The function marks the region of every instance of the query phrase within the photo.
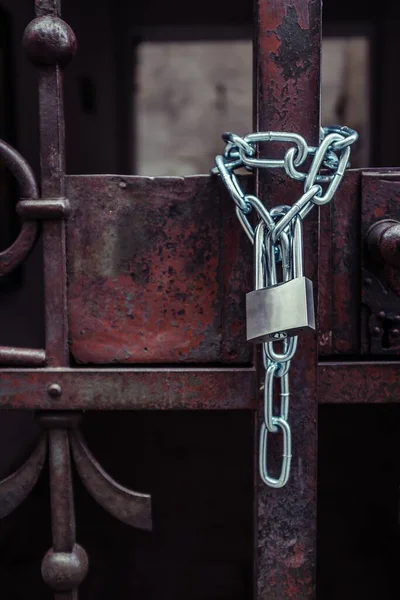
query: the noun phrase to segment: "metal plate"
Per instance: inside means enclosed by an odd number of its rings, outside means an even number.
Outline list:
[[[252,256],[251,246],[237,221],[232,200],[224,193],[218,179],[205,176],[182,178],[149,178],[110,176],[70,176],[67,180],[67,193],[73,212],[68,224],[67,242],[68,264],[68,305],[71,353],[78,363],[108,364],[113,363],[249,363],[251,350],[245,336],[245,293],[249,291]]]

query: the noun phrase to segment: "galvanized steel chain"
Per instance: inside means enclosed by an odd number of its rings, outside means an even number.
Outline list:
[[[264,415],[260,433],[259,456],[259,472],[264,483],[275,488],[282,488],[289,480],[292,454],[291,428],[288,421],[290,392],[289,383],[290,365],[297,348],[297,334],[305,328],[314,328],[312,283],[303,276],[303,243],[302,222],[315,205],[322,206],[331,201],[349,165],[351,146],[358,138],[358,134],[348,127],[330,126],[321,129],[319,147],[309,146],[300,134],[280,132],[266,132],[252,133],[242,137],[232,133],[225,133],[222,137],[226,144],[223,155],[215,157],[216,166],[210,171],[220,176],[236,205],[236,215],[254,247],[254,271],[255,291],[247,295],[247,340],[262,343],[263,366],[265,371],[264,384]],[[251,171],[257,168],[282,168],[290,178],[303,182],[303,192],[298,200],[291,206],[276,206],[269,210],[257,196],[243,193],[235,171],[243,167]],[[268,434],[282,433],[282,463],[279,477],[271,477],[267,462]],[[259,157],[258,144],[265,142],[282,142],[290,144],[282,159]],[[275,415],[274,408],[274,390],[278,382],[279,410]],[[254,210],[259,220],[254,229],[249,220],[249,215]],[[311,157],[311,162],[307,172],[299,169]],[[279,262],[282,280],[278,283],[277,268]],[[292,305],[297,294],[301,306]],[[281,352],[276,347],[277,341],[282,345]]]

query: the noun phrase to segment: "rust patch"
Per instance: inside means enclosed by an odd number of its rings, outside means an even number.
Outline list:
[[[224,194],[217,179],[205,177],[156,179],[133,177],[91,176],[68,177],[68,194],[73,212],[68,227],[69,308],[71,349],[75,360],[84,363],[230,362],[249,363],[251,347],[245,340],[244,308],[245,296],[251,285],[251,246],[236,219],[231,199]]]
[[[271,59],[278,65],[285,80],[291,80],[295,82],[313,66],[314,50],[306,36],[304,27],[300,25],[298,15],[295,6],[289,4],[285,15],[281,23],[276,30],[267,32],[267,36],[275,35],[279,41],[278,51],[270,53]]]

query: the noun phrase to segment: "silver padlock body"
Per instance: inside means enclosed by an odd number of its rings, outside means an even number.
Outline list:
[[[303,330],[310,329],[315,330],[315,322],[313,288],[312,281],[303,276],[274,286],[253,291],[246,295],[247,336],[247,340],[255,343],[273,341],[296,335]]]

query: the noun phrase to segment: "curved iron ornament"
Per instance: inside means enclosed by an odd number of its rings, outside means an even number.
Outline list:
[[[151,531],[152,527],[151,495],[134,492],[119,484],[107,474],[94,457],[88,448],[81,433],[77,429],[73,429],[68,432],[72,455],[77,471],[84,485],[95,500],[110,514],[122,522],[139,529]],[[47,434],[43,434],[34,450],[26,462],[15,472],[0,482],[0,519],[8,515],[22,503],[36,485],[45,462],[47,453]]]
[[[25,260],[33,248],[37,239],[39,232],[39,225],[38,221],[32,220],[24,220],[19,235],[12,245],[0,253],[0,276],[11,272]],[[20,187],[21,197],[30,200],[38,200],[38,190],[36,181],[32,169],[24,158],[12,147],[4,141],[0,139],[0,159],[11,172],[16,179]]]
[[[136,528],[147,530],[152,530],[151,496],[132,491],[119,484],[106,473],[95,459],[86,445],[82,435],[78,430],[71,430],[70,435],[70,442],[75,465],[79,475],[86,488],[95,500],[109,513],[121,521]]]
[[[45,462],[47,451],[47,434],[43,434],[40,439],[36,447],[26,462],[15,472],[5,479],[0,482],[0,518],[7,516],[21,504],[33,489],[37,482]]]

